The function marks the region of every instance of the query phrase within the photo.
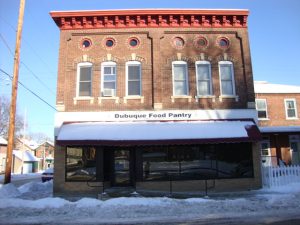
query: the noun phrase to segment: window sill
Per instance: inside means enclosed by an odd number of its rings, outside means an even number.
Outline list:
[[[212,99],[213,102],[215,102],[216,96],[214,95],[197,95],[199,96],[195,96],[196,101],[197,103],[199,99]]]
[[[98,97],[98,104],[101,104],[103,100],[114,100],[116,104],[119,103],[119,97],[113,96],[111,97]]]
[[[267,118],[258,118],[259,121],[269,121],[271,119]]]
[[[125,96],[124,98],[123,96],[124,103],[127,103],[128,100],[140,100],[141,103],[144,103],[144,96]]]
[[[191,102],[192,98],[192,96],[184,95],[180,95],[176,96],[171,96],[171,100],[173,104],[175,101],[175,99],[188,99],[188,102]]]
[[[90,104],[93,104],[94,102],[94,98],[89,96],[86,96],[82,97],[74,97],[73,100],[74,105],[76,105],[78,101],[90,101]]]
[[[235,99],[236,102],[240,101],[239,100],[239,96],[235,95],[220,95],[219,97],[219,101],[222,102],[224,98],[225,99]]]
[[[298,120],[300,118],[296,117],[292,117],[294,118],[286,118],[286,120]]]

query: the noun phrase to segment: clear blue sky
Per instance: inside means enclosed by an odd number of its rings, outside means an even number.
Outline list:
[[[253,71],[255,80],[264,80],[274,83],[300,85],[300,0],[294,0],[171,0],[153,0],[149,1],[137,0],[116,0],[112,1],[98,0],[26,0],[21,49],[21,64],[19,76],[19,80],[51,105],[55,106],[56,81],[57,73],[59,41],[59,30],[49,15],[49,11],[72,10],[79,10],[153,8],[199,8],[222,9],[250,9],[250,15],[248,20]],[[13,70],[13,57],[6,45],[14,52],[15,46],[15,38],[20,0],[0,0],[0,68],[11,74]],[[52,138],[55,111],[19,85],[18,108],[19,114],[23,114],[27,108],[28,132],[43,132]],[[10,96],[11,89],[9,81],[5,81],[6,76],[0,72],[0,95]]]

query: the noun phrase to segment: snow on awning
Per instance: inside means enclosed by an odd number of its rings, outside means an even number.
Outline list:
[[[267,127],[259,127],[259,128],[262,134],[263,133],[300,133],[300,126],[269,126]]]
[[[57,145],[99,145],[118,146],[141,145],[183,144],[217,143],[230,142],[248,142],[260,140],[261,136],[256,124],[252,121],[195,121],[189,122],[186,121],[182,122],[95,122],[73,123],[65,124],[61,127],[57,139]]]

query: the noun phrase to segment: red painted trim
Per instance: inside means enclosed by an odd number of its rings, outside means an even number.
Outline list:
[[[64,11],[50,12],[51,16],[57,25],[62,30],[92,29],[109,28],[133,28],[146,27],[150,28],[157,27],[215,27],[229,28],[234,27],[244,28],[247,27],[247,18],[249,14],[249,10],[198,10],[194,9],[188,10],[179,10],[162,9],[158,10],[111,10],[89,11]]]
[[[148,146],[171,145],[183,145],[206,144],[211,144],[230,143],[253,142],[259,141],[262,139],[258,139],[249,137],[244,137],[246,138],[230,138],[208,139],[185,139],[163,140],[134,140],[126,141],[118,140],[120,141],[102,140],[57,140],[56,143],[57,144],[61,146],[73,146],[77,145],[94,146]]]
[[[85,16],[114,16],[119,15],[117,16],[136,15],[146,15],[150,14],[155,15],[168,15],[172,14],[177,15],[193,15],[191,14],[205,15],[249,15],[249,10],[245,10],[241,9],[240,10],[220,9],[221,10],[215,9],[179,9],[156,9],[158,10],[152,9],[134,9],[132,10],[93,10],[71,11],[51,11],[50,13],[51,17],[75,17],[80,16],[78,17]]]

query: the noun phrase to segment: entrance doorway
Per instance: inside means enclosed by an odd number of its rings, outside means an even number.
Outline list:
[[[114,150],[113,163],[113,186],[132,186],[131,169],[131,164],[132,164],[130,159],[131,157],[131,150],[127,149],[116,149]]]

